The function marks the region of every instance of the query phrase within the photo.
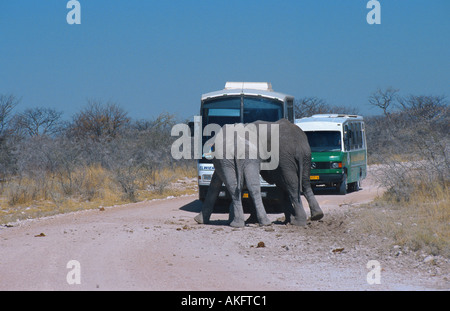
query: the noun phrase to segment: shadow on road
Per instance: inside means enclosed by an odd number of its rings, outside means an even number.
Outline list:
[[[199,213],[201,210],[202,206],[202,202],[199,200],[195,200],[181,207],[180,210],[196,213]]]
[[[199,200],[195,200],[179,208],[181,210],[194,213],[198,213],[201,211],[203,203]],[[214,213],[228,213],[229,211],[229,207],[230,201],[222,200],[217,200],[217,201],[214,207]]]
[[[180,210],[191,212],[196,214],[200,212],[202,207],[202,202],[199,200],[195,200],[181,207]],[[223,214],[228,213],[229,205],[229,203],[219,201],[214,208],[214,214]],[[216,219],[214,220],[210,220],[209,224],[207,225],[224,226],[229,224],[229,220],[221,219]]]
[[[224,214],[229,213],[229,208],[231,201],[227,200],[220,199],[216,201],[213,213]],[[267,213],[272,214],[283,213],[278,201],[264,200],[263,202],[265,206]],[[201,211],[203,203],[199,200],[195,200],[179,208],[181,210],[194,213],[198,213]],[[327,188],[318,188],[314,189],[315,196],[319,197],[324,196],[324,197],[328,196],[339,195],[334,188]],[[249,213],[254,209],[253,204],[250,199],[244,199],[243,202],[244,212]]]

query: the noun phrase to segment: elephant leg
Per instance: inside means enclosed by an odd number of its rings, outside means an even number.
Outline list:
[[[288,184],[286,189],[291,205],[293,209],[293,215],[291,216],[290,223],[294,225],[301,226],[306,226],[306,222],[307,218],[306,213],[303,207],[300,195],[299,193],[298,184],[298,183],[293,182],[295,183]]]
[[[237,209],[238,215],[238,220],[240,216],[239,206],[235,206],[235,201],[237,201],[238,194],[234,195],[235,190],[236,191],[240,191],[238,189],[239,186],[239,189],[243,189],[243,183],[236,186],[237,184],[237,179],[236,181],[236,185],[234,185],[234,182],[228,181],[228,186],[226,186],[228,191],[231,195],[232,199],[229,206],[229,217],[228,221],[230,225],[234,221],[235,217],[235,208]],[[242,204],[241,200],[236,204]],[[243,206],[242,209],[243,211]]]
[[[306,226],[307,217],[301,201],[298,197],[290,197],[295,214],[293,218],[291,217],[290,223],[294,225],[301,226]]]
[[[245,227],[245,222],[242,201],[243,176],[243,172],[241,162],[232,160],[224,162],[222,173],[224,177],[224,182],[226,187],[228,191],[231,196],[232,201],[230,207],[230,226],[235,227]]]
[[[304,188],[304,195],[307,199],[311,214],[311,220],[315,221],[319,220],[323,218],[324,214],[315,198],[314,194],[310,185],[309,185],[305,187]]]
[[[302,204],[301,199],[298,193],[298,183],[294,182],[290,183],[283,182],[283,184],[276,184],[283,189],[284,194],[282,204],[283,204],[283,208],[285,215],[285,219],[286,223],[290,223],[294,225],[301,226],[306,226],[307,216]]]
[[[304,162],[303,170],[302,175],[302,179],[303,193],[308,203],[310,209],[311,215],[311,220],[315,221],[319,220],[323,218],[324,214],[319,205],[312,190],[310,179],[310,169],[311,165],[310,165],[309,156]]]
[[[263,226],[270,225],[271,223],[270,219],[268,218],[262,201],[259,171],[260,165],[259,161],[254,160],[246,161],[246,164],[244,168],[244,172],[245,180],[250,195],[253,201],[256,213],[256,217],[259,224]]]
[[[214,172],[207,193],[205,200],[203,203],[201,212],[194,218],[197,223],[201,224],[205,224],[209,223],[210,217],[213,211],[214,206],[222,185],[222,181],[217,172]]]
[[[294,213],[294,210],[292,206],[292,204],[287,194],[283,192],[282,198],[281,200],[281,204],[283,211],[285,215],[285,224],[290,223],[291,219],[291,215],[295,214]]]
[[[230,208],[230,226],[235,227],[243,227],[245,226],[245,222],[243,209],[242,202],[242,193],[241,188],[234,186],[234,184],[231,184],[229,188],[228,186],[227,188],[230,193],[232,198],[232,202]]]

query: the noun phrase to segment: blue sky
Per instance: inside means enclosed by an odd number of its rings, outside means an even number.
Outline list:
[[[115,102],[124,108],[132,118],[153,118],[163,112],[173,113],[184,119],[198,113],[201,94],[223,88],[225,81],[270,81],[275,90],[293,95],[297,98],[315,96],[325,99],[329,104],[356,106],[363,115],[378,113],[367,104],[368,96],[378,88],[394,87],[399,89],[402,95],[450,95],[450,0],[381,0],[381,25],[370,25],[366,22],[367,0],[328,1],[312,0],[241,0],[237,1],[197,0],[144,1],[140,0],[81,0],[81,25],[70,25],[66,23],[67,0],[0,0],[0,93],[12,93],[23,99],[16,110],[32,107],[50,107],[64,112],[64,117],[69,118],[87,104],[88,98]]]

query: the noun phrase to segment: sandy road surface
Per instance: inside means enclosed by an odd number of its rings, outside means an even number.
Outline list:
[[[326,215],[323,221],[311,223],[305,228],[284,225],[276,221],[282,214],[268,215],[276,223],[269,227],[248,226],[244,228],[234,229],[225,225],[226,214],[213,214],[211,225],[197,225],[193,219],[201,207],[195,196],[190,196],[107,208],[103,211],[97,210],[79,212],[36,220],[20,222],[11,227],[0,227],[0,290],[395,290],[450,289],[447,281],[441,277],[417,272],[415,262],[382,255],[376,249],[376,243],[368,244],[353,235],[346,225],[352,221],[346,216],[349,209],[354,208],[354,204],[369,201],[376,196],[378,189],[369,179],[361,191],[343,196],[328,194],[316,195]],[[368,260],[379,260],[381,265],[381,284],[369,285],[367,281],[367,273],[371,270],[366,267]],[[80,263],[80,284],[69,285],[66,278],[69,273],[74,271],[72,267],[67,268],[67,263],[73,259]]]

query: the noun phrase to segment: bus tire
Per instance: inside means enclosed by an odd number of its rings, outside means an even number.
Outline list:
[[[344,175],[342,182],[338,183],[337,188],[339,194],[341,195],[345,195],[347,192],[347,177],[348,176]]]
[[[349,190],[353,192],[359,191],[360,189],[360,183],[361,182],[357,181],[356,182],[349,184],[348,185]]]

